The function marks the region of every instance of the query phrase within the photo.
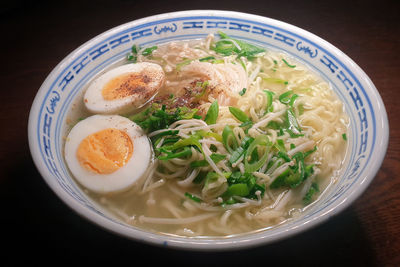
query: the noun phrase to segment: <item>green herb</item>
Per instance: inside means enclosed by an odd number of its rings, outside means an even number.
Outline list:
[[[291,97],[289,97],[293,94],[293,90],[290,90],[284,93],[279,96],[279,100],[282,104],[286,104],[286,105],[290,103],[291,99]]]
[[[317,183],[313,182],[310,188],[306,194],[303,199],[305,205],[307,205],[311,203],[312,202],[312,198],[315,193],[319,192],[319,187]]]
[[[191,119],[196,117],[198,110],[196,109],[190,109],[186,107],[179,108],[167,110],[165,106],[160,107],[155,104],[150,107],[137,114],[127,117],[136,123],[143,128],[146,132],[152,132],[156,130],[168,128],[173,122],[183,119]]]
[[[227,205],[232,205],[236,203],[238,203],[238,201],[234,198],[233,197],[229,197],[229,198],[222,202],[221,205],[223,207],[225,207]]]
[[[267,128],[268,128],[276,130],[282,130],[282,126],[283,128],[282,124],[276,121],[271,121],[267,124]],[[283,133],[282,134],[283,136]]]
[[[244,159],[245,171],[251,173],[260,169],[266,162],[268,158],[269,152],[271,145],[267,136],[265,135],[258,135],[250,145],[248,149],[245,154]],[[264,153],[261,158],[257,159],[255,155],[258,155],[257,150],[258,145],[259,146],[264,146]],[[253,152],[256,152],[254,156]]]
[[[295,68],[297,66],[295,65],[291,65],[284,59],[281,60],[287,65],[287,66],[291,68]]]
[[[347,141],[347,137],[346,133],[343,133],[342,136],[343,140]]]
[[[127,55],[127,60],[130,61],[134,62],[134,64],[137,60],[137,56],[130,54]]]
[[[234,184],[228,187],[227,192],[226,190],[226,195],[228,196],[232,196],[237,195],[235,196],[240,196],[244,197],[248,195],[250,191],[247,185],[248,184],[241,183],[237,183],[239,184]]]
[[[180,148],[189,146],[193,146],[198,148],[198,150],[202,152],[202,147],[197,136],[192,135],[189,138],[181,139],[177,142],[171,146],[165,147],[163,148],[170,150],[175,150]]]
[[[131,52],[127,55],[127,60],[132,62],[135,63],[137,62],[138,52],[140,51],[140,47],[139,47],[134,44],[131,48]],[[153,51],[157,49],[157,46],[151,46],[153,47],[149,47],[143,50],[142,55],[144,56],[148,56],[152,55]]]
[[[133,46],[132,44],[131,51],[132,53],[136,54],[139,52],[137,51],[141,49],[139,48],[134,44]]]
[[[275,189],[280,187],[286,185],[285,181],[286,177],[290,174],[290,168],[287,168],[286,170],[282,172],[279,176],[278,175],[270,185],[271,190],[272,189]]]
[[[212,49],[219,54],[221,54],[225,56],[236,54],[239,59],[242,55],[243,56],[249,59],[253,59],[256,55],[262,52],[265,52],[265,49],[259,47],[248,43],[243,41],[232,38],[224,33],[220,31],[219,30],[219,34],[221,38],[222,39],[213,44]]]
[[[207,132],[203,130],[200,130],[195,133],[204,138],[205,137],[212,137],[217,141],[222,142],[222,136],[216,133],[212,132]]]
[[[205,121],[208,125],[215,124],[217,120],[219,111],[219,108],[217,100],[215,100],[210,106],[207,113],[205,117]]]
[[[172,153],[165,151],[163,152],[167,154],[168,155],[163,156],[159,156],[158,159],[163,160],[169,160],[175,158],[183,158],[191,155],[192,153],[190,148],[188,147],[184,147],[183,150],[178,152]]]
[[[206,161],[208,160],[200,160],[198,161],[194,161],[190,163],[190,167],[194,168],[207,166],[210,164]],[[212,159],[214,163],[217,163],[226,158],[226,155],[219,154],[215,153],[213,153],[210,155],[211,161]]]
[[[187,59],[181,62],[176,65],[176,70],[179,71],[181,70],[181,68],[189,64],[194,60],[191,59]]]
[[[224,128],[222,135],[222,142],[224,146],[231,155],[236,149],[237,149],[239,145],[238,144],[235,136],[233,132],[233,131],[229,125],[226,125]]]
[[[245,88],[243,88],[239,93],[240,96],[243,96],[246,92],[247,89]]]
[[[215,60],[215,57],[213,56],[207,56],[209,57],[200,58],[199,61],[202,62],[206,62],[211,60]]]
[[[267,95],[267,99],[266,112],[272,112],[273,110],[273,104],[272,106],[273,101],[273,97],[275,94],[276,93],[267,90],[263,90],[266,94]]]
[[[245,172],[243,175],[240,171],[232,173],[227,180],[229,186],[226,192],[222,194],[222,197],[225,198],[224,204],[225,203],[230,200],[231,196],[238,196],[245,197],[253,199],[257,199],[256,191],[260,191],[260,196],[263,197],[265,190],[265,184],[257,184],[257,180],[255,176],[250,173]]]
[[[148,56],[152,54],[153,52],[153,51],[157,49],[157,46],[153,46],[148,48],[147,48],[143,50],[142,55],[144,56]]]
[[[288,81],[277,78],[267,77],[269,78],[262,78],[264,81],[274,83],[287,85],[288,83]]]
[[[284,160],[286,161],[284,162],[290,162],[291,160],[287,153],[283,151],[278,151],[277,155],[278,157],[283,159]]]
[[[245,71],[247,70],[246,66],[242,59],[240,58],[238,58],[238,60],[241,65]]]
[[[188,198],[198,203],[201,203],[202,201],[200,198],[194,195],[187,192],[186,191],[184,195]]]
[[[208,173],[209,172],[200,171],[198,175],[197,175],[193,181],[194,184],[201,184],[204,180],[206,177]]]
[[[270,185],[270,189],[275,189],[284,186],[295,188],[301,184],[309,177],[314,173],[314,164],[306,165],[304,162],[305,157],[305,153],[301,152],[298,152],[291,158],[295,160],[295,166],[290,166],[277,177],[275,179]]]
[[[136,63],[137,59],[137,57],[138,49],[136,45],[135,44],[131,47],[131,51],[127,56],[127,60],[132,62],[135,63]]]
[[[204,188],[205,187],[207,188],[209,185],[210,184],[216,181],[221,176],[215,172],[208,172],[205,178]],[[224,172],[223,175],[226,179],[227,178],[231,176],[231,173],[229,172]]]
[[[246,151],[250,145],[254,140],[255,139],[249,136],[245,136],[242,141],[239,147],[231,153],[229,160],[230,163],[233,164],[235,163],[243,157]]]
[[[179,132],[179,130],[167,130],[169,131],[165,131],[160,133],[154,136],[160,137],[165,136],[177,135]]]
[[[289,106],[293,107],[295,101],[298,97],[298,95],[297,94],[293,94],[290,99],[289,104]]]
[[[275,146],[273,146],[277,149],[279,150],[277,151],[285,152],[286,154],[286,149],[284,143],[285,142],[281,139],[277,139],[276,142]]]
[[[287,110],[286,114],[287,130],[290,130],[291,132],[296,131],[301,131],[301,129],[298,123],[294,113],[292,109],[291,108]]]
[[[313,146],[315,147],[311,150],[304,152],[304,158],[306,158],[311,154],[317,150],[317,146]]]
[[[232,115],[237,119],[242,122],[246,122],[250,121],[250,119],[241,109],[234,107],[229,107],[229,110]]]
[[[196,87],[201,87],[201,92],[195,95],[196,98],[200,98],[204,96],[207,90],[208,84],[209,86],[209,81],[206,81],[202,82],[198,82],[196,85]]]

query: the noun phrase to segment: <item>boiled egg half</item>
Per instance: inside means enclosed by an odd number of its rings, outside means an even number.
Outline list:
[[[140,63],[128,64],[117,67],[110,70],[101,75],[90,84],[84,96],[84,102],[86,107],[90,112],[98,114],[125,114],[139,108],[153,98],[164,83],[165,74],[162,67],[154,63],[142,62]]]
[[[65,160],[71,172],[78,182],[88,189],[98,193],[107,193],[121,191],[128,189],[136,183],[144,174],[150,163],[152,155],[151,146],[149,140],[140,127],[130,120],[124,117],[117,115],[94,115],[77,123],[71,130],[66,139],[65,148]]]

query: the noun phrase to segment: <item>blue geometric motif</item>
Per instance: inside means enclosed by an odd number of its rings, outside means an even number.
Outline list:
[[[160,28],[157,27],[159,26],[155,26],[154,28],[154,32],[158,35],[164,32],[169,32],[167,31],[174,32],[177,30],[177,26],[174,22],[171,26],[166,26],[166,25]]]
[[[73,181],[61,174],[56,163],[63,165],[63,159],[55,157],[52,140],[63,137],[55,136],[53,129],[65,122],[58,117],[54,124],[53,116],[58,108],[58,104],[63,98],[63,93],[70,91],[66,90],[75,79],[83,79],[81,75],[84,68],[98,60],[101,56],[118,47],[131,46],[129,42],[156,34],[157,35],[168,32],[175,32],[179,29],[183,30],[190,29],[198,30],[215,28],[243,32],[254,35],[254,41],[260,38],[267,38],[278,41],[289,48],[293,47],[307,56],[314,62],[318,61],[331,73],[336,75],[338,82],[344,85],[351,101],[344,103],[357,110],[358,118],[359,136],[354,136],[355,145],[358,149],[357,158],[352,158],[348,176],[340,182],[332,197],[326,201],[321,209],[328,206],[354,184],[369,161],[371,155],[365,154],[368,148],[373,149],[375,142],[375,132],[376,128],[374,110],[363,88],[360,83],[344,64],[339,61],[322,48],[314,44],[310,41],[286,30],[263,23],[245,20],[228,18],[208,18],[189,17],[177,19],[171,19],[153,23],[151,27],[147,24],[137,26],[128,31],[116,34],[98,43],[76,58],[69,66],[62,70],[56,80],[57,86],[53,83],[48,89],[46,96],[43,101],[39,116],[39,122],[37,126],[38,138],[43,159],[49,170],[57,179],[62,188],[72,196],[98,214],[104,215],[89,204],[73,187]],[[369,108],[368,113],[364,103],[364,98]]]

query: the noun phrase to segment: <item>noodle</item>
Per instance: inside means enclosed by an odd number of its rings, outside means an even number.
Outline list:
[[[318,197],[335,178],[341,166],[347,146],[342,137],[347,130],[348,120],[342,104],[332,91],[329,85],[307,67],[284,53],[255,48],[256,54],[247,56],[241,42],[223,34],[219,40],[210,35],[203,41],[173,42],[158,47],[149,58],[143,55],[144,48],[138,51],[137,62],[152,62],[160,65],[166,73],[166,80],[160,94],[148,104],[148,111],[162,106],[163,112],[172,110],[181,117],[162,128],[157,128],[147,133],[154,146],[155,159],[139,185],[120,195],[100,196],[89,192],[96,201],[106,198],[106,206],[115,214],[129,224],[163,233],[191,236],[228,236],[272,227],[291,219],[291,209],[301,210]],[[231,48],[237,54],[222,54],[217,51],[219,46]],[[214,120],[206,121],[215,106],[217,102]],[[245,81],[236,81],[242,71],[246,77]],[[310,193],[313,189],[318,188],[317,183],[321,191]],[[241,92],[233,91],[237,86]]]

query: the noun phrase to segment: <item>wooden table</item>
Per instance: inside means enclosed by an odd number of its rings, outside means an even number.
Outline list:
[[[207,0],[186,2],[177,0],[161,1],[125,1],[121,0],[92,2],[86,1],[21,1],[1,5],[1,66],[0,77],[1,121],[0,186],[1,242],[6,248],[0,251],[0,262],[34,264],[51,262],[50,255],[57,261],[74,262],[78,256],[81,261],[96,263],[108,262],[138,264],[138,259],[144,259],[151,264],[159,260],[190,266],[194,264],[253,264],[257,266],[266,266],[270,264],[291,265],[343,265],[400,266],[400,260],[400,92],[400,15],[399,1],[331,1],[239,1]],[[328,41],[346,53],[368,74],[380,92],[387,109],[390,125],[390,140],[386,157],[380,170],[364,194],[347,209],[327,222],[292,238],[269,245],[237,252],[205,253],[171,250],[134,242],[110,233],[81,218],[58,198],[43,181],[32,162],[27,142],[27,121],[30,107],[34,97],[41,84],[56,64],[81,44],[104,31],[120,24],[146,16],[165,12],[188,9],[219,9],[241,11],[270,17],[290,23],[312,32]],[[13,252],[20,252],[15,257]]]

